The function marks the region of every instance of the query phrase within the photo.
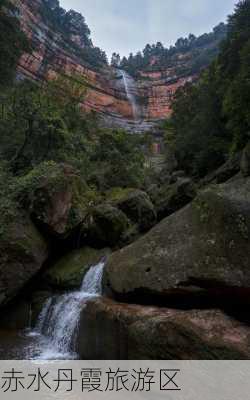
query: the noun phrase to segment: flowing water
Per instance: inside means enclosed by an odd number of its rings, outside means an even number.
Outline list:
[[[124,84],[124,86],[127,98],[132,107],[134,120],[139,120],[140,116],[140,111],[135,92],[136,90],[136,85],[134,79],[124,71],[122,69],[121,71],[122,75]]]
[[[102,294],[102,281],[104,262],[100,263],[90,268],[83,280],[80,290],[52,297],[46,301],[40,314],[36,325],[34,329],[30,329],[24,334],[19,334],[15,340],[5,335],[6,344],[2,347],[7,349],[9,340],[12,354],[8,354],[8,358],[34,359],[41,360],[70,359],[76,359],[77,355],[76,350],[81,312],[89,300]],[[1,359],[6,358],[2,356],[0,351]],[[18,355],[15,354],[16,349]]]

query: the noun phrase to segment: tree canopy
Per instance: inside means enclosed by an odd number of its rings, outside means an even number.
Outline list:
[[[243,0],[238,3],[233,14],[228,18],[228,36],[222,44],[218,57],[202,75],[196,85],[187,85],[177,92],[173,104],[173,115],[167,126],[175,133],[171,137],[174,142],[176,154],[181,167],[196,175],[203,176],[227,159],[229,155],[243,148],[249,139],[250,135],[250,0]]]
[[[124,57],[121,62],[120,67],[126,70],[132,75],[136,75],[140,70],[145,71],[157,70],[172,66],[176,66],[178,62],[178,58],[181,54],[184,55],[190,53],[188,65],[188,73],[199,72],[201,68],[208,66],[209,64],[218,53],[218,44],[226,37],[227,27],[223,22],[214,28],[212,32],[204,34],[198,37],[197,37],[191,33],[187,38],[179,38],[174,45],[166,49],[160,41],[155,44],[147,44],[141,53],[140,51],[134,55],[131,53],[128,58]]]

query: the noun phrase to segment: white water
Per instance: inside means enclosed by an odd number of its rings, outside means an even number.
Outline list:
[[[86,305],[87,301],[94,297],[101,295],[102,291],[102,281],[104,262],[100,262],[98,265],[92,266],[84,277],[80,291],[73,292],[59,296],[55,296],[49,299],[45,304],[40,314],[35,330],[30,332],[30,336],[36,336],[40,338],[39,343],[39,349],[35,349],[39,354],[34,356],[37,359],[47,360],[52,359],[69,359],[76,358],[76,346],[81,312]]]
[[[139,106],[138,106],[135,94],[134,95],[136,85],[134,79],[124,71],[122,69],[121,71],[122,75],[125,89],[127,98],[131,105],[133,112],[133,114],[134,120],[138,120],[140,117],[140,113]]]

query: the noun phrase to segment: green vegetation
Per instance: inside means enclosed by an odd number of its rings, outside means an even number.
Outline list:
[[[107,130],[99,127],[96,113],[85,114],[81,106],[86,95],[87,83],[80,75],[67,76],[62,74],[51,81],[39,84],[28,81],[14,82],[18,58],[29,49],[28,41],[19,28],[19,22],[12,8],[6,8],[6,3],[1,3],[0,27],[9,24],[13,42],[18,43],[18,52],[5,36],[0,38],[4,52],[5,64],[1,60],[0,137],[0,193],[1,197],[0,214],[0,234],[4,234],[10,223],[19,219],[24,210],[42,217],[45,209],[44,200],[49,206],[53,193],[62,192],[71,184],[72,200],[71,209],[67,224],[78,225],[78,214],[85,215],[92,207],[103,202],[106,191],[142,187],[144,177],[144,161],[141,140],[121,130]],[[64,38],[80,33],[86,49],[91,49],[95,62],[99,62],[95,52],[97,51],[88,40],[89,31],[82,17],[73,12],[65,13],[59,9],[58,2],[43,2],[44,12],[48,10],[47,20],[63,33]],[[41,187],[44,192],[40,200]],[[76,45],[75,49],[81,50]],[[77,32],[71,30],[77,28]]]
[[[147,71],[149,72],[163,70],[167,68],[175,68],[175,75],[181,77],[179,76],[191,75],[199,73],[204,67],[208,66],[218,53],[219,43],[226,37],[227,27],[225,24],[221,23],[213,29],[213,32],[196,37],[195,35],[190,34],[188,38],[181,38],[176,41],[175,45],[168,48],[165,48],[161,42],[152,45],[147,44],[142,52],[138,52],[135,56],[131,53],[128,58],[124,57],[120,62],[119,54],[114,53],[112,59],[112,64],[115,66],[120,65],[120,67],[132,75],[137,75],[139,71]]]
[[[70,51],[75,50],[76,55],[92,66],[97,68],[103,66],[103,64],[107,64],[107,58],[106,53],[99,48],[94,46],[90,37],[91,32],[83,16],[79,13],[73,10],[67,11],[61,7],[58,0],[46,0],[41,3],[40,9],[40,13],[46,24],[48,24],[51,29],[61,33],[66,46],[69,47]]]
[[[29,82],[22,82],[5,92],[2,119],[0,126],[0,160],[6,164],[14,176],[21,176],[28,173],[41,164],[45,162],[67,163],[79,171],[86,182],[102,191],[114,187],[137,187],[142,184],[144,159],[142,153],[140,140],[136,137],[119,130],[107,130],[99,128],[95,114],[85,115],[81,109],[80,104],[83,100],[85,93],[85,83],[78,77],[60,77],[56,80],[45,84],[41,87]]]
[[[24,51],[28,52],[30,49],[28,42],[24,34],[20,29],[20,25],[18,20],[16,17],[17,9],[7,0],[0,0],[0,86],[4,84],[4,85],[9,84],[12,82],[15,75],[17,63],[21,55]]]
[[[226,39],[223,43],[218,57],[202,75],[197,84],[193,85],[188,84],[177,92],[173,104],[173,117],[165,124],[166,139],[175,150],[180,167],[190,173],[197,176],[203,176],[223,163],[229,156],[243,148],[249,139],[250,129],[250,10],[250,0],[244,0],[239,2],[233,15],[228,18],[228,34]]]

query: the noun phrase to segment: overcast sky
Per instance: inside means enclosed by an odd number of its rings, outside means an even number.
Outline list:
[[[107,52],[108,56],[115,52],[119,52],[122,56],[143,49],[147,43],[155,43],[160,40],[165,46],[173,45],[177,39],[182,36],[186,36],[190,33],[197,35],[208,32],[216,25],[220,22],[226,20],[227,15],[232,13],[237,0],[60,0],[62,7],[75,10],[82,13],[91,30],[91,36],[95,45],[100,47]]]

